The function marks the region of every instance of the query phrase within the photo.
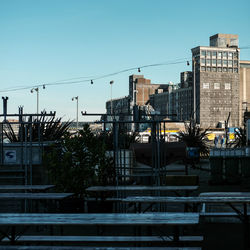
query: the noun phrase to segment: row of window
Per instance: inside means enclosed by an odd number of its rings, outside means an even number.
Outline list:
[[[216,90],[222,89],[220,88],[223,87],[221,83],[216,83],[212,84],[208,83],[203,83],[203,89],[208,89],[212,88]],[[231,88],[231,83],[224,83],[224,89],[226,90],[230,90]]]
[[[230,59],[234,58],[238,58],[238,52],[230,52],[222,51],[224,52],[220,51],[208,51],[202,50],[201,53],[201,57],[205,57],[209,58],[212,57],[217,58],[215,57],[220,58],[226,58]]]
[[[238,60],[225,60],[217,59],[219,60],[213,59],[207,59],[201,58],[201,65],[205,65],[206,64],[208,66],[212,65],[214,66],[218,65],[216,66],[234,67],[232,66],[237,67],[238,67]]]
[[[228,68],[222,67],[224,68],[220,67],[209,67],[201,66],[201,71],[214,72],[225,72],[234,73],[238,73],[238,68]]]

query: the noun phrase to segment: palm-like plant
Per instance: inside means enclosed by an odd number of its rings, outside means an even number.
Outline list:
[[[207,136],[209,133],[208,134],[208,129],[203,130],[198,126],[194,120],[195,119],[190,119],[190,121],[189,122],[185,122],[185,131],[181,131],[178,135],[175,136],[177,137],[179,141],[184,142],[187,147],[195,147],[199,148],[201,154],[208,155],[209,153],[208,139]]]
[[[15,133],[11,125],[11,123],[5,123],[4,130],[4,135],[8,138],[10,142],[19,142],[23,141],[26,136],[27,141],[55,141],[61,139],[65,133],[68,129],[71,123],[72,122],[68,121],[63,124],[62,125],[61,118],[55,118],[54,116],[47,118],[45,116],[41,116],[41,117],[35,119],[32,123],[30,119],[29,118],[28,123],[23,122],[23,126],[24,124],[28,128],[25,133],[25,131],[24,125],[23,127],[21,122],[18,133]]]
[[[234,148],[245,147],[247,144],[246,129],[240,127],[240,128],[235,129],[235,140],[232,144],[232,145]]]

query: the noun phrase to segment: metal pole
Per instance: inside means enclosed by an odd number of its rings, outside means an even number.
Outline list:
[[[76,100],[76,124],[77,134],[78,132],[78,96],[75,97],[74,98],[73,96],[72,101]]]
[[[37,115],[39,112],[39,88],[36,88],[37,94]]]
[[[111,112],[110,110],[112,116],[113,113],[112,106],[112,83],[111,85]]]
[[[77,132],[78,130],[78,96],[76,97],[77,105],[77,116],[76,114],[77,120]]]
[[[111,82],[110,80],[111,90],[111,99],[110,110],[111,118],[113,114],[113,106],[112,101],[113,103],[112,98],[112,86],[114,82],[113,79]]]

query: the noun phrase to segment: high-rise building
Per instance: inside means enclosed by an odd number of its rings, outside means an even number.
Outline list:
[[[225,123],[230,113],[229,125],[237,128],[240,124],[240,98],[239,85],[240,81],[239,66],[240,51],[238,47],[238,35],[224,34],[217,34],[210,37],[210,46],[199,46],[192,49],[193,74],[194,90],[195,95],[194,101],[194,105],[196,120],[200,125],[202,127],[216,127],[219,122]]]

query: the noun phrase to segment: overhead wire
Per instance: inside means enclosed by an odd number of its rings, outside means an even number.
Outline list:
[[[28,89],[36,87],[50,86],[65,85],[82,83],[87,82],[91,82],[92,85],[94,81],[102,79],[116,75],[127,72],[144,68],[160,66],[175,64],[177,64],[186,63],[188,58],[180,58],[182,59],[178,59],[170,61],[159,63],[147,65],[143,65],[138,67],[134,67],[122,70],[107,74],[93,77],[87,77],[81,76],[83,77],[78,77],[51,82],[38,84],[30,86],[14,87],[12,87],[8,89],[0,90],[1,94],[3,92],[10,92]],[[72,80],[77,80],[75,81],[70,81]]]
[[[93,81],[102,79],[130,71],[137,70],[140,72],[140,70],[144,68],[161,66],[179,64],[183,63],[187,63],[187,59],[189,62],[189,58],[179,58],[181,59],[177,59],[164,62],[160,63],[145,65],[130,68],[111,73],[98,76],[85,76],[77,77],[66,79],[45,83],[38,84],[30,86],[18,86],[0,90],[0,93],[6,92],[10,92],[28,89],[36,87],[51,86],[62,85],[79,84],[77,83],[91,82],[93,85]],[[250,46],[244,46],[239,49],[250,49]],[[76,80],[77,81],[72,81],[72,80]]]

